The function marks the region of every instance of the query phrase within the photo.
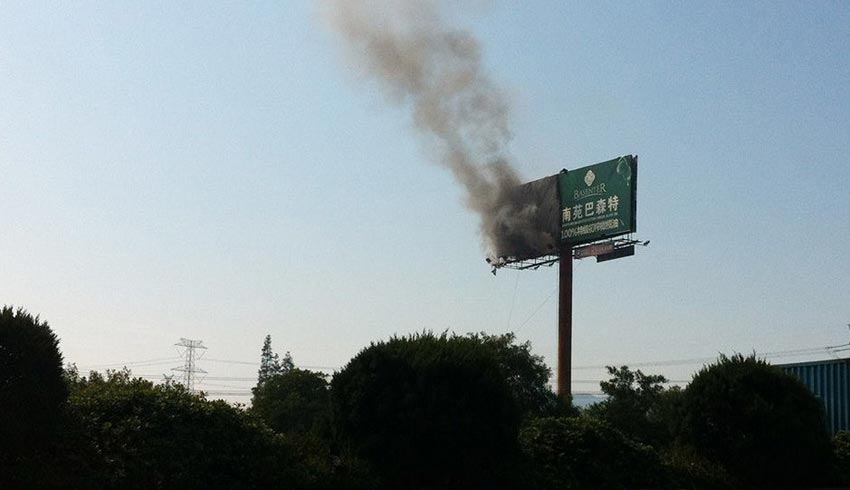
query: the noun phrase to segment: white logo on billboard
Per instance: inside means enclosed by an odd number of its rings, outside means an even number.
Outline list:
[[[595,174],[591,171],[593,170],[588,170],[584,178],[584,181],[587,185],[589,187],[592,185],[595,179]]]

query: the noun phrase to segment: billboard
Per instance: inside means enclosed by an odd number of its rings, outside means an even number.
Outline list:
[[[636,228],[636,196],[637,156],[627,155],[618,158],[570,171],[561,171],[558,181],[561,214],[560,243],[573,246],[634,232]]]

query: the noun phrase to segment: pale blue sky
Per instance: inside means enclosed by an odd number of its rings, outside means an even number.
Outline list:
[[[477,217],[463,207],[463,194],[414,133],[407,107],[388,105],[375,86],[345,64],[338,37],[323,25],[316,2],[291,1],[248,4],[163,2],[62,4],[6,3],[0,11],[0,303],[21,305],[49,321],[60,336],[65,358],[84,367],[176,356],[173,345],[181,336],[205,340],[209,358],[254,361],[267,333],[301,365],[340,366],[370,341],[425,329],[502,333],[511,329],[551,363],[556,352],[556,269],[489,275],[477,231]],[[512,98],[513,158],[524,177],[532,179],[631,153],[639,155],[638,237],[653,241],[633,257],[601,264],[586,260],[575,263],[574,362],[576,366],[705,357],[732,350],[767,352],[847,343],[850,315],[850,6],[845,2],[452,2],[446,13],[451,23],[478,36],[490,75]],[[253,366],[208,363],[210,374],[251,377]],[[699,364],[652,369],[682,379]],[[579,381],[601,376],[598,370],[573,374]],[[594,384],[575,384],[576,391],[597,390]],[[167,361],[152,372],[168,371]]]

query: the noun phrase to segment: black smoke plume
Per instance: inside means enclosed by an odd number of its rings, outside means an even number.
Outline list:
[[[510,140],[509,109],[505,96],[489,79],[482,66],[479,44],[469,32],[453,29],[446,25],[440,15],[439,2],[424,0],[398,1],[332,0],[324,4],[330,25],[344,38],[347,54],[353,57],[354,65],[362,68],[368,76],[377,80],[390,100],[402,103],[411,107],[415,128],[440,149],[439,162],[450,170],[466,192],[466,205],[480,215],[482,236],[487,255],[492,259],[503,257],[523,258],[550,252],[555,239],[549,227],[540,228],[539,203],[529,197],[527,190],[520,190],[521,179],[509,162],[507,147]]]

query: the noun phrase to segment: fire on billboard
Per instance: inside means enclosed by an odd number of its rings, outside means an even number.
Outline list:
[[[561,248],[567,246],[574,249],[576,258],[609,254],[613,252],[614,244],[603,244],[584,250],[579,246],[611,239],[636,231],[636,196],[637,156],[627,155],[574,170],[563,170],[558,174],[523,184],[515,190],[515,200],[536,210],[533,217],[534,227],[547,239],[539,242],[520,240],[510,244],[510,249],[492,265],[496,268],[517,263],[533,262],[558,255]]]

